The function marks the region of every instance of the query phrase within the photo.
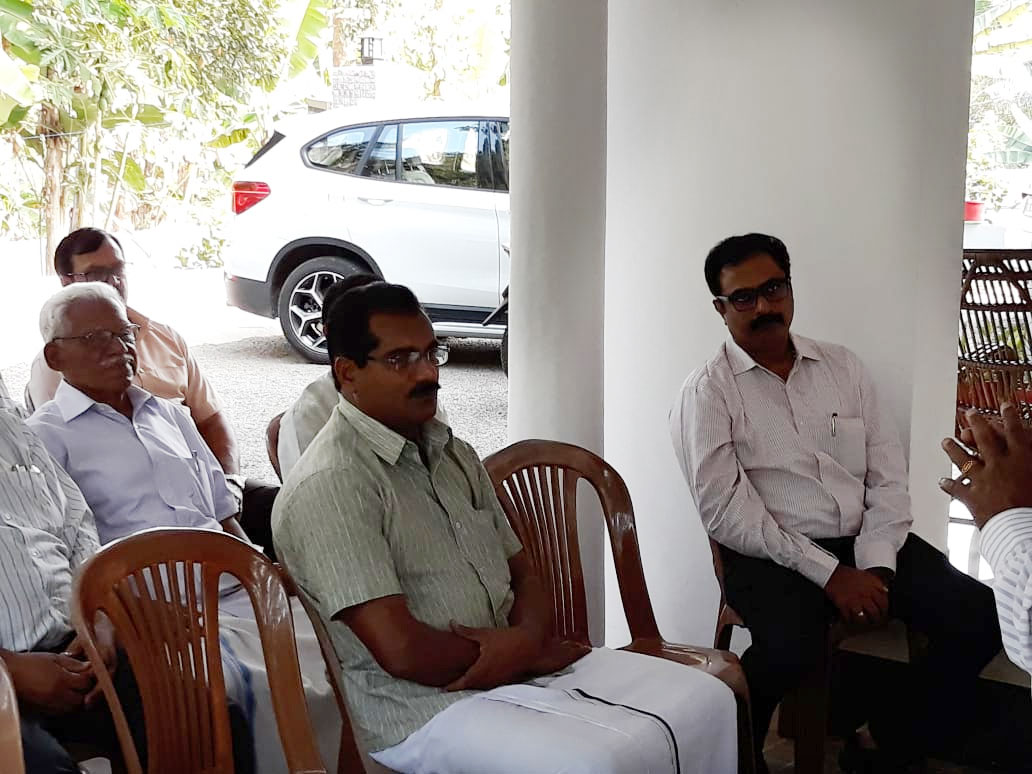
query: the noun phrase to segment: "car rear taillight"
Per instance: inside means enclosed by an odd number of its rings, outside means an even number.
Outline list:
[[[233,183],[233,210],[234,214],[240,214],[247,210],[267,197],[271,192],[268,184],[263,182],[238,181]]]

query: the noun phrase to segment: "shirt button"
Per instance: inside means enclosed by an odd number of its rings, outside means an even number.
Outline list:
[[[41,554],[39,550],[35,549],[31,550],[31,555],[35,558],[40,558]]]

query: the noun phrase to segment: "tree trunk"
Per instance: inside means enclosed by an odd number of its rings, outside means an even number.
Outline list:
[[[41,263],[41,274],[54,274],[53,258],[58,242],[67,232],[67,222],[64,206],[64,173],[67,138],[60,135],[60,128],[58,110],[54,105],[44,104],[41,109],[40,132],[44,137],[44,173],[43,192],[46,251]]]

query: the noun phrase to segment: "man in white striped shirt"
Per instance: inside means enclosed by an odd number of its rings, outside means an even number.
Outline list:
[[[85,660],[69,623],[69,603],[73,573],[99,549],[93,517],[77,487],[20,418],[21,409],[11,400],[0,377],[0,656],[12,677],[21,712],[21,732],[26,771],[36,774],[76,774],[80,770],[63,746],[72,740],[118,749],[113,727],[96,685],[92,667]],[[138,734],[143,728],[142,710],[129,667],[119,660],[110,628],[102,626],[97,631],[106,666],[112,673],[132,730]]]
[[[1015,405],[1007,403],[1002,406],[1003,423],[990,423],[973,411],[968,413],[969,428],[963,432],[962,439],[973,454],[952,439],[945,439],[944,448],[962,473],[957,480],[943,479],[939,485],[968,508],[982,534],[981,548],[994,573],[994,589],[1004,646],[1010,659],[1026,670],[1032,672],[1032,478],[1032,430],[1023,426]]]
[[[707,256],[705,272],[715,308],[732,334],[712,359],[689,376],[671,413],[671,433],[676,453],[707,532],[721,546],[728,602],[743,617],[753,642],[742,658],[752,697],[755,742],[761,749],[775,705],[813,668],[826,641],[829,624],[837,617],[854,628],[877,625],[889,617],[900,618],[931,639],[927,658],[911,669],[913,683],[878,692],[869,711],[858,710],[852,728],[868,719],[880,752],[869,738],[851,737],[841,764],[848,770],[902,770],[925,754],[933,741],[965,735],[959,721],[974,689],[978,673],[1001,648],[990,589],[952,568],[945,556],[910,532],[911,519],[905,459],[892,419],[878,401],[875,385],[860,360],[846,348],[789,334],[794,308],[788,251],[780,240],[759,233],[725,239]]]

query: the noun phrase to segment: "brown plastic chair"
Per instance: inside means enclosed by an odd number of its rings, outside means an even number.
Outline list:
[[[340,677],[340,663],[335,651],[330,635],[312,598],[295,584],[287,569],[279,564],[280,572],[291,591],[301,602],[312,624],[318,640],[324,661],[328,680],[333,690],[341,717],[342,723],[340,744],[338,756],[338,774],[392,774],[394,773],[362,753],[355,736],[347,705],[345,692]]]
[[[483,460],[506,514],[553,601],[555,636],[589,645],[584,582],[579,549],[577,521],[577,488],[580,480],[589,482],[599,497],[609,533],[622,601],[632,640],[626,650],[675,661],[710,673],[727,684],[734,692],[738,708],[739,772],[750,774],[755,770],[747,684],[737,657],[729,652],[666,642],[659,632],[644,578],[631,500],[626,486],[619,474],[600,457],[582,448],[560,442],[530,440],[518,442]]]
[[[281,483],[283,479],[282,477],[278,454],[278,442],[280,431],[281,422],[285,412],[282,412],[271,419],[266,430],[266,449],[269,460],[275,472]]]
[[[13,683],[2,659],[0,659],[0,750],[5,761],[3,770],[8,774],[25,774],[23,753],[21,741],[20,718],[17,698]]]
[[[151,529],[108,545],[86,563],[75,581],[71,606],[72,620],[91,662],[101,663],[95,641],[95,622],[100,612],[110,620],[139,685],[147,731],[148,774],[233,774],[232,746],[219,638],[218,601],[220,575],[226,573],[238,579],[251,598],[265,657],[275,715],[290,774],[327,774],[314,740],[301,680],[290,605],[281,578],[271,561],[244,542],[221,532],[190,529]],[[139,758],[110,676],[102,669],[96,674],[113,717],[129,774],[142,774]]]

